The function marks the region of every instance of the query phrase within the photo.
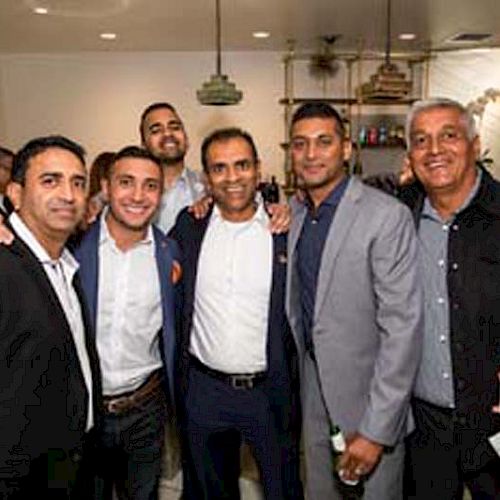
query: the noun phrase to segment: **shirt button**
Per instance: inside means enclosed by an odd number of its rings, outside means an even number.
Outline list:
[[[445,300],[444,298],[440,297],[438,297],[437,302],[439,304],[444,304]]]
[[[464,351],[464,344],[460,342],[456,342],[455,345],[455,350],[460,353],[463,353]]]
[[[443,232],[444,231],[448,231],[449,227],[449,226],[448,224],[444,224],[442,227]]]
[[[442,259],[438,261],[438,263],[439,267],[444,267],[445,263],[446,262]]]
[[[314,225],[316,225],[318,222],[318,220],[316,219],[312,219],[311,223]]]
[[[454,271],[458,270],[458,263],[454,262],[451,267]]]
[[[443,375],[443,379],[447,380],[451,377],[450,376],[447,372],[443,372],[442,377]]]
[[[458,310],[459,308],[459,304],[455,302],[452,306],[453,310]]]
[[[455,231],[458,231],[459,227],[457,224],[453,224],[452,228],[454,232]]]
[[[446,337],[445,335],[441,335],[439,338],[439,340],[441,344],[445,344],[446,342]]]
[[[466,384],[464,380],[463,379],[459,379],[457,382],[457,386],[458,390],[463,391],[465,388]]]

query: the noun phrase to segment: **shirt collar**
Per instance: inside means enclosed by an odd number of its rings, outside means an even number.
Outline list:
[[[40,263],[54,265],[59,262],[73,274],[78,270],[79,264],[70,252],[64,247],[59,259],[52,259],[48,253],[25,223],[14,211],[9,217],[9,222],[19,238],[25,243]]]
[[[338,205],[348,185],[350,178],[349,176],[345,176],[331,191],[325,199],[321,202],[320,207],[325,205],[334,207]],[[314,205],[312,201],[309,196],[306,196],[305,203],[309,210],[315,211]]]
[[[257,208],[251,219],[248,220],[241,223],[233,223],[236,224],[242,224],[246,223],[249,225],[255,223],[257,223],[266,228],[268,227],[269,222],[269,218],[262,201],[258,199],[256,199]],[[215,204],[212,212],[211,221],[218,223],[222,223],[233,224],[232,222],[227,220],[222,217],[219,207]]]
[[[109,206],[105,206],[101,214],[100,225],[100,229],[99,244],[112,243],[116,248],[116,243],[109,231],[106,220],[107,213],[109,212]],[[154,239],[152,224],[148,224],[147,230],[145,238],[136,243],[136,245],[148,245],[153,243]]]
[[[475,182],[471,190],[462,204],[453,214],[452,219],[458,214],[467,208],[471,203],[474,198],[478,193],[482,178],[483,174],[482,170],[478,168]],[[430,201],[428,196],[425,196],[422,212],[422,217],[427,218],[436,219],[441,221],[441,218],[437,212],[432,205]]]

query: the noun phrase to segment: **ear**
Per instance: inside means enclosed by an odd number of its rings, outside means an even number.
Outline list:
[[[474,155],[474,159],[477,160],[480,158],[481,150],[481,143],[480,138],[478,135],[473,139],[472,144],[472,146]]]
[[[109,181],[107,177],[102,177],[100,183],[101,189],[103,197],[106,202],[109,202]]]
[[[7,186],[6,190],[6,194],[13,206],[15,211],[18,212],[22,205],[23,186],[16,182],[10,182]]]
[[[342,144],[343,150],[343,160],[345,161],[349,161],[351,157],[352,153],[352,141],[349,139],[344,139]]]

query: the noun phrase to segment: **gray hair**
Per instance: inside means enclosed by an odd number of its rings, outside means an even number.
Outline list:
[[[410,150],[410,137],[412,125],[418,114],[427,110],[438,108],[449,108],[457,110],[460,114],[466,129],[466,136],[471,142],[478,134],[474,118],[471,112],[467,108],[457,101],[447,98],[437,97],[415,102],[412,106],[406,118],[405,133],[406,147]]]

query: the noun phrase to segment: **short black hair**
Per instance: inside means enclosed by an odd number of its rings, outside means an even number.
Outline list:
[[[20,149],[14,157],[12,173],[12,181],[16,182],[20,184],[24,184],[27,171],[29,167],[30,160],[37,155],[42,153],[49,149],[56,148],[65,150],[76,156],[81,163],[85,166],[85,151],[83,147],[77,143],[61,135],[53,135],[36,138],[31,140]]]
[[[157,165],[160,171],[162,178],[163,176],[163,169],[162,165],[158,159],[156,158],[147,150],[138,146],[130,145],[123,148],[116,153],[107,171],[107,178],[110,179],[114,166],[119,160],[129,158],[141,159],[145,159],[150,161]]]
[[[144,122],[148,114],[156,110],[161,109],[168,109],[178,117],[177,111],[173,105],[167,102],[156,102],[147,106],[143,111],[141,115],[139,128],[141,140],[144,142],[144,133],[143,128]]]
[[[208,173],[207,155],[209,147],[214,143],[219,142],[224,142],[233,139],[240,138],[247,142],[251,149],[254,163],[259,161],[257,150],[255,143],[252,137],[248,132],[236,127],[229,127],[227,128],[217,129],[207,136],[203,141],[201,148],[201,160],[204,172]]]
[[[301,105],[292,115],[291,126],[292,127],[300,120],[312,118],[320,118],[333,119],[337,124],[337,126],[342,138],[345,136],[345,127],[343,118],[338,111],[325,101],[310,101]]]
[[[0,146],[0,158],[5,157],[14,158],[15,155],[14,152],[7,148],[2,146]]]

